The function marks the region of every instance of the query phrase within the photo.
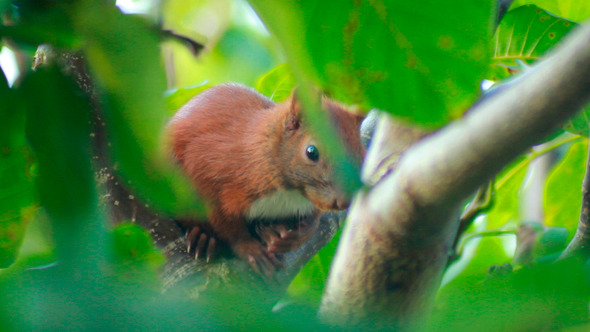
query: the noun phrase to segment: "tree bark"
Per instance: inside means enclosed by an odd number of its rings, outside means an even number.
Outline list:
[[[582,26],[568,37],[549,57],[519,79],[509,88],[503,90],[477,104],[463,119],[454,122],[411,147],[400,160],[396,170],[388,173],[371,188],[358,195],[349,214],[323,299],[320,314],[328,322],[347,326],[419,328],[429,313],[458,228],[458,213],[464,200],[517,156],[552,132],[584,105],[590,96],[590,26]]]

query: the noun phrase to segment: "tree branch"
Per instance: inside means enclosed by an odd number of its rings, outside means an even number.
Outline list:
[[[545,61],[516,81],[512,87],[499,92],[479,103],[462,119],[425,138],[407,151],[394,172],[388,174],[372,188],[358,195],[350,212],[332,269],[321,307],[321,316],[331,323],[368,325],[372,328],[387,327],[417,327],[429,313],[458,228],[458,213],[463,201],[485,182],[489,180],[514,158],[557,128],[587,102],[590,94],[590,26],[583,26],[576,31]]]

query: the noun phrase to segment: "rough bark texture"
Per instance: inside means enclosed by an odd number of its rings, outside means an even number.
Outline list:
[[[590,97],[590,26],[583,26],[570,36],[550,57],[520,79],[512,86],[479,103],[462,119],[425,138],[405,152],[395,171],[386,174],[375,186],[359,195],[351,210],[332,268],[321,308],[322,317],[332,323],[365,325],[372,328],[386,327],[418,328],[424,321],[431,308],[458,226],[458,212],[463,201],[486,181],[490,179],[514,158],[549,134],[582,107]]]

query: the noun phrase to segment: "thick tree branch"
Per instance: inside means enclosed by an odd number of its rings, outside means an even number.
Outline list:
[[[371,141],[371,147],[368,151],[363,164],[362,175],[364,183],[374,184],[387,173],[395,169],[403,153],[411,146],[430,133],[425,129],[405,123],[392,117],[385,113],[373,113],[373,110],[368,116],[376,118],[377,122],[374,135]]]
[[[485,182],[489,180],[514,158],[557,128],[587,102],[590,96],[590,26],[584,26],[575,31],[549,58],[516,82],[513,86],[498,93],[477,104],[464,118],[423,139],[405,153],[395,172],[389,173],[371,189],[359,194],[351,210],[331,273],[321,308],[321,315],[330,322],[340,324],[360,324],[369,323],[372,328],[385,326],[414,327],[424,320],[432,305],[458,226],[458,213],[463,201]]]

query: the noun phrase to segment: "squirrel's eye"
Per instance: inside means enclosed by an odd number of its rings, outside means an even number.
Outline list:
[[[319,158],[319,152],[315,145],[310,145],[306,147],[306,155],[309,159],[313,161],[317,161]]]

